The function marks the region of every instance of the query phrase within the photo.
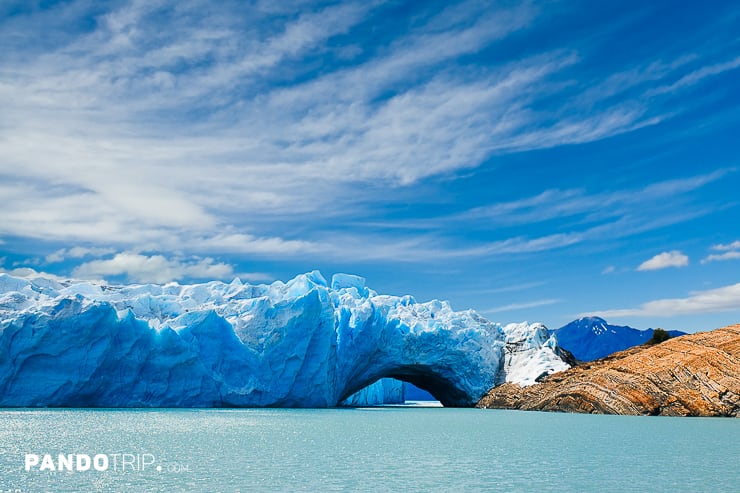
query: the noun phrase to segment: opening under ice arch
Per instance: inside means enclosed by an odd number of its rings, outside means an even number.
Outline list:
[[[473,404],[471,398],[463,389],[456,387],[454,382],[439,375],[430,366],[416,365],[406,365],[369,384],[348,393],[341,401],[343,405],[367,405],[390,404],[402,404],[406,399],[406,389],[410,383],[415,394],[423,396],[423,400],[436,400],[446,407],[467,407]]]

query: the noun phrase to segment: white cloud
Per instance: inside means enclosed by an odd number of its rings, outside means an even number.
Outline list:
[[[81,264],[73,270],[73,276],[83,279],[103,279],[107,276],[118,276],[123,275],[132,282],[141,282],[164,283],[185,278],[206,279],[227,279],[235,277],[232,266],[222,263],[216,263],[212,258],[178,259],[169,259],[161,255],[153,255],[149,256],[130,252],[117,253],[112,259],[95,260]]]
[[[254,6],[241,6],[237,12],[216,8],[203,9],[198,2],[136,2],[127,2],[101,16],[92,31],[53,45],[31,44],[13,46],[11,61],[1,67],[0,96],[4,123],[0,170],[20,181],[0,188],[0,198],[7,208],[0,219],[0,234],[132,244],[161,241],[178,233],[187,238],[212,236],[229,227],[241,234],[255,221],[268,222],[275,217],[301,218],[352,213],[367,192],[346,183],[375,182],[397,186],[479,165],[494,154],[597,140],[656,122],[642,103],[613,104],[608,93],[582,104],[567,96],[549,112],[536,111],[541,97],[551,101],[566,87],[552,80],[580,61],[572,49],[558,49],[483,70],[444,70],[445,64],[475,53],[534,23],[538,11],[529,3],[509,9],[456,4],[403,32],[387,45],[356,61],[313,73],[313,65],[302,66],[301,57],[327,54],[337,49],[330,40],[371,19],[376,2],[346,2],[324,8],[304,7],[300,15],[287,16]],[[30,17],[3,25],[7,33],[46,30],[49,17]],[[305,240],[285,239],[276,253],[308,250]],[[682,65],[667,64],[651,71],[651,80],[667,78]],[[57,8],[65,22],[85,8],[79,4]],[[161,36],[162,16],[167,16],[168,35]],[[263,230],[251,233],[257,238],[276,236]],[[286,86],[292,75],[302,82]],[[254,240],[247,247],[261,248]]]
[[[91,248],[77,246],[79,247],[72,247],[67,250],[67,255],[71,258],[82,258],[88,256],[99,257],[111,254],[116,251],[112,248],[90,247]]]
[[[724,261],[729,260],[740,259],[740,251],[730,251],[720,254],[711,254],[704,258],[701,262],[703,264],[714,261]]]
[[[717,251],[721,251],[740,250],[740,240],[737,240],[732,242],[728,244],[718,244],[711,246],[711,249]]]
[[[649,97],[672,92],[692,86],[709,77],[721,74],[727,71],[734,70],[740,67],[740,56],[733,59],[723,62],[702,67],[682,77],[672,84],[659,87],[646,93]]]
[[[66,250],[64,249],[60,249],[45,256],[45,261],[48,263],[55,263],[63,261],[65,257]]]
[[[41,271],[38,271],[30,267],[19,267],[11,269],[7,269],[1,266],[4,263],[3,258],[0,258],[0,273],[4,273],[16,277],[31,279],[40,277],[60,281],[70,279],[53,274]]]
[[[642,263],[637,269],[639,271],[646,271],[657,270],[672,267],[684,267],[689,265],[689,257],[677,250],[667,252],[664,252],[656,255],[650,259]]]
[[[507,202],[502,202],[472,209],[449,217],[454,221],[465,219],[484,219],[502,224],[526,224],[587,214],[590,219],[614,218],[636,213],[650,206],[651,213],[669,198],[673,198],[690,193],[704,186],[719,180],[736,170],[730,168],[716,170],[710,173],[683,178],[659,181],[640,188],[611,191],[590,194],[580,189],[571,189],[567,190],[549,189],[536,195]]]
[[[38,257],[29,257],[27,258],[13,261],[12,264],[13,267],[19,267],[38,266],[42,264],[42,259]]]
[[[275,276],[271,274],[263,272],[239,272],[232,276],[238,278],[243,281],[256,282],[271,282],[275,280]]]
[[[292,255],[302,253],[319,251],[323,246],[313,242],[300,240],[288,240],[277,237],[257,237],[253,235],[240,233],[219,233],[209,237],[192,239],[188,244],[193,248],[199,251],[212,251],[257,254]]]
[[[610,266],[605,267],[602,271],[602,274],[605,275],[611,274],[615,272],[616,268],[615,267],[610,265]]]
[[[317,252],[333,258],[345,258],[357,261],[364,260],[391,260],[405,262],[424,262],[435,260],[484,257],[498,255],[535,253],[564,247],[578,243],[581,239],[579,232],[571,234],[556,234],[533,238],[517,237],[483,243],[473,246],[461,246],[453,242],[427,235],[414,236],[402,239],[390,239],[382,236],[366,235],[331,235]]]
[[[606,318],[615,317],[613,318],[635,316],[666,317],[699,314],[705,314],[729,311],[740,311],[740,283],[710,290],[695,292],[684,298],[663,299],[647,302],[635,308],[608,310],[585,313],[580,316],[594,315]]]
[[[474,167],[499,154],[593,141],[653,124],[666,117],[656,99],[612,97],[624,89],[679,81],[689,57],[663,63],[646,60],[635,73],[602,74],[594,79],[575,77],[568,70],[582,63],[574,46],[554,47],[533,56],[473,69],[460,60],[533,26],[539,12],[530,1],[510,8],[468,2],[416,20],[380,46],[358,40],[352,56],[337,64],[318,62],[345,48],[339,38],[360,24],[372,25],[381,2],[343,2],[325,7],[277,8],[244,3],[234,10],[186,0],[147,2],[118,2],[111,11],[93,17],[84,1],[59,4],[53,16],[32,14],[2,20],[8,56],[0,60],[0,106],[2,110],[0,235],[98,245],[117,245],[117,250],[174,251],[202,254],[234,252],[276,257],[309,254],[335,255],[339,239],[308,224],[339,217],[347,218],[396,200],[404,187],[434,175],[452,174]],[[383,238],[371,253],[366,247],[369,237],[360,229],[351,232],[352,242],[366,258],[414,259],[420,245],[442,245],[437,249],[421,249],[419,259],[540,251],[574,244],[606,230],[593,228],[590,232],[507,239],[460,249],[438,238]],[[638,199],[617,193],[596,195],[567,191],[547,191],[539,196],[477,212],[501,222],[526,222],[528,217],[565,216],[588,211],[624,211]],[[688,75],[672,92],[732,68],[732,61]],[[76,35],[65,27],[82,17],[97,19],[90,31]],[[34,32],[54,33],[59,43],[28,42]],[[662,217],[650,222],[626,220],[634,230],[667,221]],[[601,85],[585,99],[572,97],[572,92]],[[48,263],[73,256],[67,251],[49,254]],[[656,189],[642,195],[650,198],[666,191]]]
[[[711,246],[711,250],[723,253],[711,254],[700,261],[704,264],[715,261],[722,261],[740,259],[740,241],[734,241],[727,244],[718,244]]]
[[[109,255],[115,252],[115,249],[111,248],[97,247],[85,247],[76,246],[67,249],[63,248],[55,251],[45,257],[45,261],[48,263],[55,263],[60,262],[68,258],[99,257]]]
[[[543,300],[537,300],[528,302],[516,303],[509,304],[480,311],[483,313],[496,313],[520,310],[524,309],[533,308],[555,304],[562,301],[558,299],[545,299]]]

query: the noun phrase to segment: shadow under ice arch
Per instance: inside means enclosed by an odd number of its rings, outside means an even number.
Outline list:
[[[416,385],[415,386],[428,392],[445,406],[453,407],[470,406],[476,403],[479,399],[476,394],[475,396],[468,395],[464,389],[458,388],[454,382],[436,374],[432,369],[416,366],[411,366],[400,369],[389,377]]]
[[[384,374],[379,378],[361,386],[351,385],[347,388],[353,389],[340,399],[340,403],[357,392],[384,379],[389,378],[412,384],[419,388],[428,392],[445,407],[470,407],[478,401],[477,395],[469,395],[466,390],[457,386],[455,381],[438,374],[433,367],[418,365],[407,365]]]

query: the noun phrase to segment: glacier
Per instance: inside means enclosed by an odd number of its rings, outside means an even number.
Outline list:
[[[518,381],[524,385],[557,365],[556,344],[538,337],[539,326],[517,325],[516,336],[524,341],[515,355],[508,350],[507,327],[490,321],[473,311],[454,311],[447,302],[435,300],[419,304],[413,297],[380,295],[366,286],[363,277],[335,273],[330,283],[316,270],[282,283],[251,285],[236,279],[231,283],[116,285],[99,282],[16,277],[0,273],[0,406],[145,407],[330,407],[340,404],[359,405],[400,398],[385,378],[407,381],[429,391],[446,406],[471,406],[499,381]]]
[[[507,382],[517,383],[523,386],[534,385],[541,377],[568,369],[570,365],[561,358],[557,337],[548,330],[546,326],[540,323],[530,324],[524,322],[508,324],[502,328],[505,335],[505,357],[504,364],[500,370],[495,383],[500,384]]]

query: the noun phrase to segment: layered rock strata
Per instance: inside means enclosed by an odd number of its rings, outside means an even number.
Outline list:
[[[539,384],[523,387],[516,384],[507,383],[494,388],[478,403],[478,407],[608,414],[688,416],[738,416],[740,412],[740,324],[716,330],[678,337],[654,346],[637,346],[596,361],[545,377]]]

